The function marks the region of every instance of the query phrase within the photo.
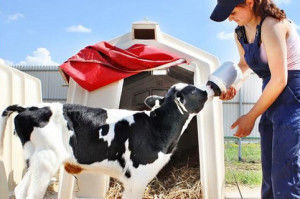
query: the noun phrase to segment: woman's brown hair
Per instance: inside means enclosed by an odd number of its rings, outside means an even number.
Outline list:
[[[273,0],[254,0],[254,4],[253,9],[255,15],[263,18],[269,16],[270,16],[281,21],[282,20],[286,18],[286,15],[284,11],[277,7]]]

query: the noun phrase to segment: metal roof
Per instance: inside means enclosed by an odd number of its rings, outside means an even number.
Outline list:
[[[59,67],[60,66],[49,66],[33,65],[12,65],[14,66],[10,66],[12,67],[22,71],[37,71],[35,70],[44,71],[57,71]]]

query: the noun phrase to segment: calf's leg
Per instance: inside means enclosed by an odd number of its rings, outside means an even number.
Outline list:
[[[123,194],[122,199],[142,199],[147,185],[149,183],[143,182],[139,182],[141,181],[137,180],[134,182],[127,182],[123,183],[124,189],[124,190]]]
[[[60,161],[59,161],[57,157],[58,157],[53,150],[49,149],[44,149],[34,153],[30,162],[30,165],[29,170],[31,175],[30,176],[30,184],[28,190],[26,199],[42,199],[45,193],[51,178],[55,173],[58,170]]]
[[[16,187],[14,191],[15,195],[15,198],[18,199],[26,199],[28,189],[30,182],[30,170],[28,170],[25,174],[23,178],[20,182]]]

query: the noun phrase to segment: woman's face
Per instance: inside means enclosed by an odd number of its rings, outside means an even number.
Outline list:
[[[247,0],[245,4],[244,5],[240,5],[236,6],[228,18],[230,22],[231,21],[234,21],[240,26],[246,25],[247,24],[253,19],[254,15],[252,8],[253,6],[253,0]]]

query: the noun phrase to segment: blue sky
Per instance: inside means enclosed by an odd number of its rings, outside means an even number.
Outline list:
[[[31,0],[7,0],[1,2],[0,11],[0,63],[31,65],[47,65],[60,64],[84,47],[100,41],[107,41],[130,31],[132,22],[140,21],[146,18],[152,21],[158,22],[162,31],[215,55],[223,62],[229,60],[237,61],[238,57],[232,34],[233,30],[236,25],[227,21],[222,23],[218,23],[214,22],[209,19],[210,14],[216,4],[216,0],[152,0],[148,1],[136,0],[111,0],[107,1],[87,0],[83,1],[75,0],[70,1],[68,0],[35,1]],[[298,32],[300,32],[300,13],[299,15],[300,4],[300,0],[276,0],[278,6],[285,10],[289,18],[297,24]]]

